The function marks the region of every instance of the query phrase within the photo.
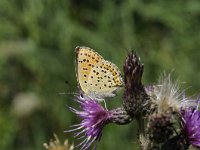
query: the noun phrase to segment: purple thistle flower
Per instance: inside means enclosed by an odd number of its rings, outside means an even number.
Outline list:
[[[190,108],[181,109],[182,123],[184,134],[186,137],[186,139],[188,142],[189,143],[195,147],[200,148],[200,110],[199,112],[198,107],[196,108],[188,107]]]
[[[78,101],[76,102],[80,103],[80,108],[83,110],[77,110],[71,107],[69,107],[72,112],[73,112],[79,117],[83,119],[80,124],[75,125],[71,126],[76,128],[71,130],[69,130],[65,132],[70,132],[75,131],[75,132],[74,136],[78,138],[78,139],[82,139],[85,138],[81,143],[76,146],[77,147],[82,146],[81,150],[85,150],[89,148],[92,144],[92,143],[96,141],[100,141],[102,135],[102,131],[104,127],[107,123],[109,119],[109,112],[102,107],[98,102],[90,98],[83,98],[80,96],[74,101]],[[96,142],[94,149],[95,149],[97,144]]]
[[[127,113],[124,109],[123,107],[120,107],[109,111],[103,108],[97,101],[93,99],[88,97],[84,98],[81,97],[83,96],[78,96],[76,100],[80,105],[81,110],[77,110],[71,107],[68,108],[83,120],[81,122],[80,124],[72,125],[72,127],[76,127],[74,129],[66,131],[67,132],[75,132],[74,135],[77,139],[83,139],[81,143],[74,147],[78,147],[81,146],[81,150],[86,150],[95,142],[96,142],[93,149],[96,149],[97,143],[100,141],[102,134],[103,129],[106,124],[111,123],[122,125],[129,123],[133,120],[132,119]]]

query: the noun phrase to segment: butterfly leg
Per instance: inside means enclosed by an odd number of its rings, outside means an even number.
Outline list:
[[[105,109],[108,111],[107,106],[105,99],[103,99]]]
[[[107,105],[105,99],[101,98],[100,100],[100,98],[96,99],[100,102],[104,101],[102,102],[104,102],[104,106],[106,110],[108,110],[107,107]]]

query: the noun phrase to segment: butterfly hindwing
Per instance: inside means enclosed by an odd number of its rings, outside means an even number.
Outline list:
[[[95,65],[92,69],[89,75],[88,82],[88,86],[90,90],[91,95],[96,95],[94,96],[98,98],[107,97],[111,97],[115,96],[114,92],[120,87],[123,85],[123,81],[121,77],[121,74],[117,66],[109,61],[103,60],[102,61]]]

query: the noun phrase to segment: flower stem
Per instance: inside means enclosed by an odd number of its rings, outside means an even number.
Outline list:
[[[143,150],[148,150],[149,144],[149,139],[148,139],[146,134],[145,131],[145,120],[142,116],[142,114],[138,116],[137,115],[136,120],[138,124],[138,130],[140,145],[140,149]]]

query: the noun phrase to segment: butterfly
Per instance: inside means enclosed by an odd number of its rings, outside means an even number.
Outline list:
[[[120,71],[116,65],[106,60],[99,54],[92,49],[88,47],[79,47],[79,46],[75,48],[76,56],[76,66],[77,78],[79,85],[80,88],[84,96],[88,96],[92,98],[94,98],[99,101],[104,100],[105,97],[113,97],[116,95],[115,93],[119,88],[123,86],[123,80]]]

